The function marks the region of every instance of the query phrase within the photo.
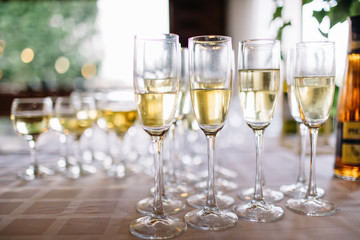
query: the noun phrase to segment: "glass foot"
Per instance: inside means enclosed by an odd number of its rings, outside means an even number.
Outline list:
[[[316,198],[308,197],[310,198],[300,199],[289,199],[286,204],[286,207],[292,211],[296,213],[305,215],[310,216],[326,216],[335,214],[338,210],[338,208],[332,203],[328,202],[328,201]]]
[[[183,201],[175,199],[170,199],[166,197],[163,197],[163,206],[165,214],[169,215],[173,215],[178,213],[185,209],[185,204]],[[149,215],[153,213],[153,208],[154,198],[150,197],[141,200],[137,203],[136,208],[138,212],[147,215]]]
[[[252,200],[251,202],[239,205],[236,205],[233,209],[234,213],[239,217],[251,222],[270,222],[275,221],[281,219],[284,215],[284,210],[280,207],[269,204],[268,204],[264,201],[260,201]]]
[[[167,195],[172,197],[175,199],[184,199],[190,196],[191,193],[192,195],[194,191],[192,187],[188,186],[187,184],[183,184],[179,183],[180,184],[175,184],[165,185],[165,191]],[[150,191],[151,191],[152,194],[154,194],[154,187],[152,187]]]
[[[284,198],[284,194],[282,192],[273,190],[267,187],[264,187],[263,190],[263,197],[265,202],[269,204],[280,201]],[[247,188],[249,189],[242,190],[242,191],[238,193],[238,197],[243,200],[246,201],[250,201],[253,199],[254,193],[254,188]]]
[[[187,202],[191,207],[198,208],[202,208],[205,206],[206,202],[206,194],[202,193],[203,194],[196,194],[191,196],[187,198]],[[230,207],[235,203],[235,199],[233,197],[226,195],[220,194],[216,194],[216,199],[217,205],[219,209],[225,209]]]
[[[178,218],[166,216],[159,217],[153,216],[147,216],[136,219],[131,223],[129,229],[132,234],[140,238],[147,239],[167,239],[176,237],[183,233],[187,228],[186,223],[182,220]]]
[[[301,183],[297,183],[288,185],[283,185],[280,187],[280,191],[286,196],[293,198],[299,199],[304,198],[307,192],[308,186]],[[325,190],[321,188],[317,187],[316,189],[317,191],[317,195],[319,198],[324,196],[325,192]]]
[[[222,193],[234,191],[238,189],[238,185],[235,183],[226,179],[221,177],[220,179],[219,176],[216,180],[216,189],[217,191]],[[207,189],[207,181],[202,181],[202,182],[195,184],[195,188],[200,189],[198,190],[203,190]]]
[[[192,227],[197,229],[206,230],[221,230],[229,228],[235,226],[238,221],[238,217],[234,213],[227,211],[222,211],[218,209],[205,208],[204,209],[189,211],[184,217],[187,224]]]
[[[45,177],[50,175],[54,175],[54,171],[53,171],[50,169],[40,165],[39,166],[30,165],[28,168],[23,171],[19,172],[18,173],[17,177],[23,180],[24,180],[28,181]]]

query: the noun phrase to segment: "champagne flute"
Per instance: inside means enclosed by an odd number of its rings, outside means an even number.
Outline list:
[[[215,139],[217,134],[223,127],[225,123],[230,105],[232,89],[232,76],[233,72],[232,57],[232,42],[230,37],[224,36],[198,36],[189,38],[189,59],[190,89],[192,104],[194,113],[199,126],[206,136],[208,144],[208,187],[205,205],[202,209],[198,209],[188,212],[185,216],[185,221],[192,227],[204,230],[220,230],[229,228],[235,226],[238,221],[237,217],[234,213],[226,211],[221,211],[218,207],[216,197],[214,166],[214,159]]]
[[[66,177],[73,178],[78,178],[83,175],[92,174],[96,172],[96,168],[94,166],[83,163],[82,158],[80,151],[80,141],[81,137],[85,130],[91,127],[97,116],[94,99],[91,97],[85,96],[81,96],[77,94],[69,97],[57,97],[55,105],[55,114],[64,130],[64,133],[73,137],[74,141],[73,148],[74,153],[74,157],[71,161],[69,158],[69,165],[65,167],[67,168],[63,173]]]
[[[293,198],[303,198],[305,195],[307,190],[306,179],[304,168],[305,159],[306,155],[306,139],[308,135],[308,129],[301,119],[299,107],[296,98],[294,80],[294,75],[295,49],[293,48],[287,52],[286,61],[286,70],[287,90],[287,94],[289,105],[291,115],[298,124],[300,139],[299,165],[297,180],[294,184],[284,185],[280,186],[280,191],[284,193],[287,196]],[[317,187],[317,193],[320,197],[324,195],[325,191],[321,188]]]
[[[300,115],[303,123],[309,128],[310,138],[310,171],[308,187],[305,197],[300,199],[289,199],[286,204],[289,209],[297,213],[312,216],[325,216],[337,213],[337,208],[333,203],[320,199],[317,193],[315,171],[316,149],[318,129],[325,124],[329,116],[333,100],[335,88],[335,44],[332,42],[327,42],[309,42],[297,43],[295,52],[295,67],[294,78],[296,99],[299,105]]]
[[[25,170],[18,173],[18,178],[25,180],[31,180],[54,174],[52,170],[38,164],[37,158],[36,147],[36,143],[40,135],[48,130],[49,124],[52,114],[52,102],[51,98],[47,97],[45,98],[15,98],[12,103],[11,110],[11,118],[13,126],[16,132],[27,140],[30,148],[31,158],[31,162],[29,166]]]
[[[184,131],[182,122],[185,114],[187,114],[190,109],[188,106],[190,104],[188,70],[188,48],[181,48],[181,68],[179,82],[179,86],[178,99],[176,111],[174,121],[168,133],[169,141],[169,154],[167,164],[167,179],[164,184],[165,189],[166,193],[170,195],[175,198],[186,198],[193,192],[193,188],[188,185],[180,176],[183,175],[183,168],[181,160],[181,149],[179,149],[183,135],[180,133]]]
[[[115,133],[120,142],[120,147],[123,142],[124,137],[129,128],[133,126],[137,118],[137,112],[136,105],[134,99],[134,93],[133,89],[122,89],[118,90],[110,91],[101,98],[98,105],[102,117],[106,122],[106,132],[112,131]],[[126,162],[121,155],[121,150],[120,152],[120,156],[112,156],[110,165],[107,169],[107,175],[113,177],[120,178],[124,177],[127,173],[131,172],[126,166]]]
[[[283,208],[267,203],[264,199],[263,193],[262,172],[263,140],[264,132],[266,128],[270,123],[273,117],[277,101],[280,82],[280,44],[278,40],[266,39],[259,39],[257,40],[250,40],[239,42],[239,56],[238,60],[239,74],[239,93],[240,103],[244,114],[244,118],[248,126],[254,131],[256,148],[256,170],[255,185],[252,200],[244,204],[236,205],[233,210],[239,217],[249,221],[258,222],[266,222],[275,221],[283,217],[284,213]]]
[[[162,239],[176,237],[183,233],[186,229],[186,223],[182,220],[176,217],[169,216],[165,213],[163,205],[163,158],[162,154],[164,134],[168,131],[174,119],[176,109],[179,86],[180,56],[180,47],[178,34],[156,34],[155,35],[145,36],[135,35],[134,58],[134,87],[138,113],[143,129],[150,135],[154,150],[155,188],[153,202],[153,211],[150,216],[141,217],[131,222],[129,229],[132,234],[140,238],[153,239]]]

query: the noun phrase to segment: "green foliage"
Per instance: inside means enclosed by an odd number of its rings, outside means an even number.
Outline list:
[[[331,10],[327,11],[324,8],[319,11],[314,11],[312,15],[316,18],[320,25],[322,21],[323,21],[325,17],[329,17],[330,23],[329,30],[335,25],[340,22],[345,22],[348,16],[360,15],[360,0],[322,0],[323,4],[328,6],[327,7]],[[282,11],[281,0],[274,0],[277,7],[273,15],[273,21],[276,19],[282,19]],[[283,22],[279,28],[277,34],[277,39],[281,39],[283,29],[287,26],[291,26],[291,22]],[[302,5],[311,3],[316,0],[303,0]],[[328,37],[328,32],[322,32],[319,27],[318,29],[324,37]],[[333,5],[334,1],[337,4]]]
[[[38,86],[45,83],[58,87],[72,86],[75,78],[81,78],[81,66],[90,60],[81,54],[80,50],[85,41],[89,40],[95,34],[94,25],[97,13],[96,1],[52,1],[5,1],[0,2],[0,39],[6,42],[3,55],[0,59],[0,68],[2,75],[0,82],[16,82],[23,85],[40,87]],[[60,56],[64,56],[70,60],[70,68],[66,73],[60,74],[56,72],[54,66],[55,62]],[[21,53],[24,48],[30,48],[34,50],[35,54],[33,61],[26,63],[22,62],[20,58]],[[97,59],[91,59],[92,63],[99,64]]]

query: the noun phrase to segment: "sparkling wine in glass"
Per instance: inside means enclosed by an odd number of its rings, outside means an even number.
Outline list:
[[[48,130],[50,120],[52,116],[53,107],[51,98],[48,97],[44,98],[15,98],[12,103],[11,110],[11,116],[10,116],[14,128],[17,133],[25,138],[28,142],[30,147],[31,157],[31,164],[25,170],[18,173],[18,177],[25,180],[31,180],[54,174],[52,170],[38,164],[37,158],[36,147],[36,143],[40,135]]]
[[[198,229],[207,230],[223,230],[235,226],[238,220],[237,216],[233,213],[228,211],[223,211],[218,208],[216,197],[216,192],[214,168],[214,161],[215,139],[217,134],[223,127],[225,123],[230,105],[232,90],[232,76],[233,72],[232,49],[232,42],[230,37],[224,36],[198,36],[189,39],[189,59],[190,89],[192,104],[195,117],[201,129],[204,133],[206,137],[208,145],[208,181],[205,206],[201,209],[192,210],[185,215],[185,221],[191,226]]]
[[[291,115],[298,124],[300,139],[299,163],[298,172],[297,178],[295,183],[287,185],[282,185],[279,190],[287,196],[293,198],[303,198],[307,191],[307,187],[304,166],[306,154],[306,146],[307,142],[306,139],[308,136],[308,129],[302,121],[300,114],[300,109],[296,97],[294,79],[295,48],[291,48],[287,53],[286,58],[286,72],[287,90],[287,94],[290,111]],[[317,187],[317,193],[320,197],[324,195],[325,191],[321,188]]]
[[[101,117],[106,121],[106,129],[107,133],[114,132],[119,140],[119,147],[121,148],[125,135],[130,127],[134,125],[137,119],[137,110],[136,105],[134,99],[134,93],[133,89],[117,89],[119,90],[108,91],[99,101],[98,106],[100,113]],[[125,176],[126,174],[131,173],[131,170],[127,168],[126,161],[122,155],[121,157],[121,149],[120,151],[119,156],[111,156],[111,162],[107,168],[107,175],[111,177],[121,178]],[[110,155],[112,155],[110,150]]]
[[[270,39],[261,39],[257,40],[248,40],[239,43],[239,56],[238,60],[239,78],[239,93],[240,103],[246,123],[254,132],[255,136],[256,154],[256,170],[255,185],[252,198],[250,202],[243,204],[237,205],[232,209],[239,217],[252,222],[268,222],[277,220],[283,217],[284,213],[282,208],[268,203],[264,200],[262,178],[263,138],[265,129],[270,123],[273,117],[277,101],[280,82],[280,45],[279,41]]]
[[[303,123],[309,128],[310,138],[310,170],[308,187],[305,197],[298,199],[292,198],[287,201],[286,206],[291,210],[297,213],[309,216],[325,216],[335,214],[338,209],[334,204],[320,198],[317,192],[315,172],[316,166],[316,147],[318,132],[319,128],[324,125],[328,118],[332,107],[335,88],[335,44],[332,42],[327,42],[305,42],[296,44],[295,57],[295,63],[294,80],[296,100],[299,106],[300,114]]]
[[[81,153],[80,148],[80,141],[81,137],[86,129],[90,128],[94,122],[97,116],[97,111],[95,106],[95,102],[93,98],[88,96],[81,96],[77,94],[69,97],[57,97],[55,104],[55,114],[64,130],[64,133],[71,136],[74,140],[73,149],[74,153],[72,158],[69,157],[69,163],[66,169],[63,173],[66,177],[71,178],[79,178],[80,176],[92,174],[96,172],[96,168],[94,166],[84,163]]]
[[[129,228],[131,233],[138,237],[148,239],[164,239],[178,236],[186,230],[186,223],[177,217],[169,216],[165,213],[163,203],[163,158],[162,154],[163,150],[163,141],[164,135],[169,129],[174,120],[177,102],[179,86],[180,62],[180,47],[178,34],[156,34],[143,36],[139,35],[135,35],[134,56],[134,89],[138,113],[142,127],[150,136],[152,141],[154,152],[155,188],[151,215],[139,218],[132,221]]]

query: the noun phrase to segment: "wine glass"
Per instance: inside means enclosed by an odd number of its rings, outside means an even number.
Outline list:
[[[94,98],[87,96],[82,96],[78,94],[68,97],[57,97],[55,104],[55,114],[64,130],[64,132],[68,138],[69,134],[73,139],[73,145],[74,157],[69,159],[69,163],[66,169],[63,173],[66,177],[73,178],[78,178],[83,175],[87,175],[92,174],[96,172],[96,168],[94,166],[84,163],[80,151],[80,141],[81,137],[85,130],[91,127],[97,116],[97,111],[95,105]]]
[[[255,185],[252,198],[250,202],[243,204],[237,205],[232,209],[239,217],[249,221],[258,222],[268,222],[277,220],[283,217],[284,213],[282,208],[268,203],[264,200],[262,179],[263,175],[262,172],[263,138],[265,129],[270,123],[273,117],[277,101],[280,82],[280,44],[278,40],[266,39],[259,39],[255,40],[250,40],[239,42],[239,56],[238,60],[239,76],[239,93],[240,103],[246,123],[254,132],[256,149],[256,170]]]
[[[181,151],[180,147],[183,136],[182,132],[184,131],[182,122],[184,118],[184,115],[188,113],[190,109],[189,107],[190,103],[189,89],[188,62],[188,48],[181,48],[181,68],[179,82],[179,86],[178,99],[177,106],[173,123],[167,135],[169,138],[169,154],[167,164],[167,173],[164,184],[165,190],[167,194],[175,198],[186,198],[193,192],[193,188],[186,183],[184,178],[182,178],[184,169],[182,165],[181,156]]]
[[[131,222],[129,229],[132,234],[140,238],[153,239],[162,239],[175,237],[183,233],[186,229],[186,223],[177,217],[169,216],[165,213],[163,205],[163,157],[162,155],[164,134],[168,131],[174,119],[177,102],[179,86],[180,56],[180,47],[178,34],[156,34],[143,36],[139,35],[135,35],[134,56],[134,87],[138,113],[142,127],[150,136],[152,141],[154,152],[155,188],[152,207],[153,211],[150,216],[141,217]]]
[[[301,119],[300,113],[299,106],[296,100],[294,81],[294,67],[295,57],[294,55],[295,51],[294,47],[287,52],[286,61],[286,70],[287,90],[287,94],[289,105],[291,115],[298,124],[300,139],[299,165],[297,178],[295,183],[287,185],[282,185],[279,190],[287,196],[293,198],[303,198],[305,195],[307,190],[306,179],[304,168],[305,159],[306,155],[306,139],[308,135],[308,129]],[[317,193],[319,197],[323,196],[325,191],[321,188],[317,187]]]
[[[44,98],[15,98],[12,103],[11,110],[11,118],[13,126],[16,132],[27,140],[30,148],[31,158],[31,162],[29,166],[25,170],[18,173],[18,178],[25,180],[31,180],[54,174],[52,170],[38,164],[37,158],[36,147],[36,143],[40,135],[48,130],[50,120],[52,116],[52,111],[53,107],[51,98],[48,97]]]
[[[202,209],[193,210],[185,214],[185,221],[192,227],[204,230],[220,230],[229,228],[235,226],[238,221],[237,217],[234,213],[227,211],[221,211],[218,207],[216,197],[214,166],[214,159],[215,139],[217,134],[223,127],[225,123],[230,105],[232,90],[232,76],[233,72],[232,57],[232,42],[230,37],[224,36],[198,36],[189,38],[189,59],[190,89],[192,104],[195,117],[208,142],[208,187],[205,205]]]
[[[134,93],[133,89],[118,89],[107,93],[99,100],[98,107],[100,111],[102,117],[106,122],[106,130],[109,134],[111,131],[115,133],[120,143],[120,147],[123,142],[124,137],[129,128],[133,126],[137,118],[137,112],[136,105],[134,99]],[[121,155],[121,150],[120,152],[120,156],[112,156],[110,166],[107,167],[107,175],[113,177],[120,178],[124,177],[127,173],[131,172],[126,166],[126,162]],[[111,155],[111,150],[109,154]]]
[[[337,208],[333,203],[320,199],[317,193],[315,172],[316,148],[318,129],[325,124],[329,116],[333,100],[335,88],[335,44],[331,42],[322,41],[324,42],[309,42],[297,43],[295,53],[295,67],[294,78],[296,99],[299,105],[300,115],[303,123],[309,128],[310,138],[310,171],[308,187],[306,194],[302,199],[289,199],[286,204],[289,209],[297,213],[312,216],[323,216],[335,214],[337,212]]]

